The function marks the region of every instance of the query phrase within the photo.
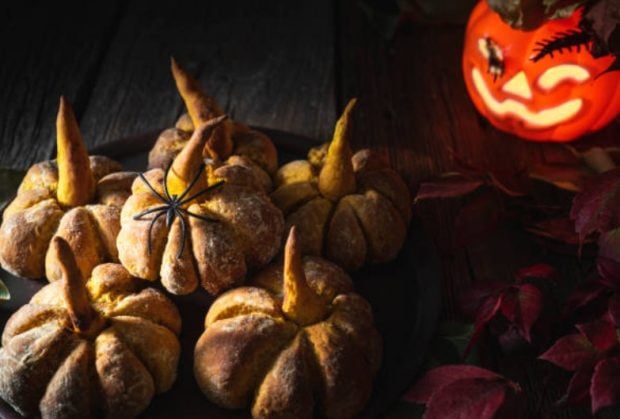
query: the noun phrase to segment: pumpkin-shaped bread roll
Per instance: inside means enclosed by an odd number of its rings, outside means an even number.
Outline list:
[[[350,117],[356,103],[355,98],[349,102],[336,126],[332,142],[328,146],[326,154],[320,152],[326,148],[312,150],[309,154],[309,159],[290,162],[279,169],[276,176],[276,189],[271,195],[273,201],[284,213],[287,227],[297,225],[304,254],[323,256],[349,271],[357,270],[365,264],[388,261],[396,257],[404,242],[411,215],[411,197],[408,188],[398,173],[383,163],[369,150],[361,150],[353,156],[349,146],[349,138],[351,134]]]
[[[0,353],[0,396],[23,416],[39,415],[44,418],[134,417],[147,407],[154,395],[167,391],[175,380],[180,351],[178,336],[181,326],[181,319],[175,305],[156,289],[143,287],[144,282],[131,277],[120,264],[104,264],[96,267],[88,281],[84,281],[68,243],[56,236],[52,241],[50,249],[58,260],[61,278],[47,285],[34,295],[29,303],[21,307],[8,321],[3,332]]]
[[[347,418],[355,415],[364,407],[371,393],[373,380],[380,366],[382,347],[381,338],[374,326],[371,308],[367,301],[354,292],[350,278],[344,271],[332,263],[317,257],[302,258],[293,228],[285,247],[284,265],[271,265],[254,278],[250,286],[236,288],[220,296],[213,304],[206,315],[205,330],[196,344],[194,355],[194,373],[199,386],[208,399],[221,406],[232,409],[250,406],[254,418],[312,418],[317,412],[329,418]]]
[[[202,151],[216,129],[225,119],[221,116],[205,123],[193,132],[191,139],[166,170],[153,169],[136,179],[132,187],[132,193],[121,212],[121,229],[117,241],[120,261],[132,275],[149,280],[160,279],[166,289],[175,294],[186,294],[195,290],[199,283],[213,295],[240,284],[248,271],[257,269],[267,264],[279,250],[284,223],[281,211],[271,203],[262,183],[253,170],[239,162],[220,163],[211,161],[207,166],[205,176]]]
[[[0,263],[4,269],[18,276],[32,278],[41,278],[45,276],[51,281],[60,278],[59,266],[54,254],[47,251],[51,240],[55,236],[63,237],[75,252],[78,266],[83,277],[88,278],[93,268],[100,263],[118,261],[115,240],[120,228],[120,208],[130,193],[130,188],[136,173],[120,172],[121,164],[102,156],[88,156],[73,112],[68,102],[61,97],[57,121],[57,160],[39,162],[29,169],[18,189],[17,196],[4,211],[0,228]]]
[[[185,103],[188,113],[181,116],[173,128],[169,128],[162,132],[149,155],[149,168],[160,168],[165,169],[173,159],[188,142],[194,129],[210,119],[223,115],[223,112],[214,99],[206,95],[201,89],[197,81],[184,70],[173,58],[171,62],[172,73],[178,90]],[[274,174],[277,169],[277,151],[269,137],[238,122],[227,120],[213,131],[202,152],[205,158],[224,161],[233,155],[244,157],[254,169],[263,172],[262,176],[270,180],[270,175]]]

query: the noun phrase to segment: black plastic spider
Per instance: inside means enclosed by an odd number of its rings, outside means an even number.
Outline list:
[[[151,221],[148,231],[148,254],[150,255],[152,251],[152,246],[151,242],[153,228],[156,222],[161,216],[166,215],[166,228],[170,228],[176,217],[180,220],[182,232],[182,243],[176,257],[180,258],[184,250],[187,231],[187,221],[184,216],[191,216],[207,222],[217,221],[217,220],[190,212],[182,206],[222,185],[225,181],[220,181],[186,198],[185,197],[199,179],[206,167],[202,165],[195,177],[186,189],[182,192],[180,196],[169,194],[167,186],[168,175],[171,168],[171,163],[166,169],[163,180],[164,197],[148,182],[142,173],[138,175],[154,195],[165,204],[163,205],[148,209],[133,216],[133,220]],[[157,214],[152,217],[145,219],[144,217],[150,214]]]

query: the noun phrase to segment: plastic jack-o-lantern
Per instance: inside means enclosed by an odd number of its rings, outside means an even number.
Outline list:
[[[512,28],[482,0],[473,10],[467,28],[464,47],[463,62],[464,76],[469,93],[477,109],[496,127],[524,138],[539,141],[569,141],[603,127],[620,113],[620,71],[606,71],[614,60],[613,56],[594,57],[590,54],[591,38],[579,28],[582,11],[577,9],[569,18],[548,21],[532,31],[524,31]]]

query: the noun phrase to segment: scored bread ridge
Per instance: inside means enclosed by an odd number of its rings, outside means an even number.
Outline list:
[[[185,209],[193,214],[213,220],[208,221],[192,216],[185,216],[186,235],[184,247],[181,221],[177,216],[170,227],[166,228],[166,213],[160,215],[150,228],[155,215],[147,215],[140,219],[133,219],[138,213],[165,205],[162,201],[152,193],[142,179],[136,179],[132,186],[132,192],[121,212],[121,229],[117,239],[119,259],[132,275],[149,280],[160,279],[166,289],[175,294],[187,294],[193,292],[199,284],[212,294],[240,285],[249,271],[255,270],[267,264],[279,250],[284,223],[280,210],[272,204],[261,181],[257,181],[251,168],[246,167],[242,158],[231,158],[232,163],[207,168],[210,184],[223,180],[223,184],[208,194],[187,204]],[[157,193],[164,195],[163,186],[164,170],[153,169],[143,174]],[[149,229],[151,229],[150,252],[149,247]]]
[[[319,175],[325,157],[316,150],[311,150],[309,160],[297,160],[286,164],[279,169],[275,177],[275,189],[270,195],[275,204],[284,212],[287,226],[297,225],[303,253],[327,257],[348,271],[359,270],[365,263],[378,263],[391,260],[396,257],[406,238],[406,231],[411,219],[411,201],[409,189],[400,176],[375,154],[369,150],[360,150],[351,157],[355,178],[356,190],[332,201],[322,195],[318,186]]]
[[[211,306],[205,318],[205,330],[196,345],[194,355],[194,372],[201,390],[211,401],[228,408],[243,408],[251,405],[253,417],[287,417],[312,418],[316,410],[328,417],[350,417],[358,413],[370,395],[373,379],[379,368],[381,357],[381,338],[374,327],[371,306],[353,291],[351,279],[335,265],[319,258],[305,256],[303,264],[308,284],[331,308],[331,312],[325,320],[303,327],[286,318],[281,310],[282,298],[282,266],[270,265],[247,286],[234,289],[222,294]]]
[[[268,177],[277,171],[277,152],[275,146],[268,136],[258,131],[251,129],[245,125],[231,120],[230,124],[233,146],[232,155],[225,158],[240,156],[248,159]],[[188,142],[192,134],[194,127],[188,114],[183,114],[177,121],[174,127],[163,130],[149,154],[148,163],[148,169],[160,168],[165,169]]]
[[[128,184],[137,174],[126,172],[119,172],[120,164],[104,156],[89,156],[90,166],[96,182],[96,200],[89,205],[66,209],[61,207],[56,197],[56,189],[58,185],[58,169],[55,160],[40,162],[31,167],[20,184],[16,198],[8,205],[3,214],[0,229],[0,264],[8,271],[17,276],[32,278],[46,277],[51,281],[57,279],[55,261],[47,255],[49,244],[54,236],[58,235],[66,238],[79,260],[79,265],[84,276],[88,277],[92,268],[100,263],[117,261],[115,237],[120,228],[119,220],[120,209],[129,192]],[[86,230],[80,232],[76,225],[72,225],[74,220]]]
[[[108,417],[134,417],[146,408],[154,395],[168,390],[174,382],[180,353],[180,345],[177,337],[180,331],[181,320],[176,306],[160,292],[151,288],[140,289],[145,282],[131,278],[119,264],[105,264],[96,267],[86,285],[91,306],[107,320],[97,337],[88,337],[73,333],[63,294],[63,281],[52,282],[35,294],[29,303],[21,307],[8,321],[3,332],[0,353],[0,396],[23,415],[35,415],[40,411],[41,417],[95,417],[100,410]]]

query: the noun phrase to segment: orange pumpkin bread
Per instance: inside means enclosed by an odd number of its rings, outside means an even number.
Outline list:
[[[252,416],[256,418],[312,418],[317,412],[329,418],[347,418],[359,413],[371,394],[373,380],[380,366],[382,345],[380,336],[374,326],[371,308],[362,297],[354,293],[350,278],[344,271],[332,263],[317,257],[302,257],[293,227],[286,243],[284,265],[271,265],[255,277],[249,286],[234,289],[222,295],[213,304],[205,317],[205,330],[196,345],[194,355],[194,373],[201,390],[214,403],[229,408],[252,406]]]
[[[260,268],[268,263],[279,250],[284,223],[281,211],[272,204],[265,192],[262,180],[242,158],[230,158],[227,164],[211,160],[206,168],[206,176],[202,171],[204,167],[202,150],[213,137],[213,132],[224,122],[224,116],[205,122],[193,132],[192,137],[166,170],[154,169],[147,172],[133,183],[131,195],[123,208],[121,216],[121,228],[117,241],[120,261],[132,275],[151,280],[160,279],[166,289],[175,294],[186,294],[195,290],[199,283],[210,293],[217,294],[224,290],[241,284],[248,271]]]
[[[120,209],[130,192],[130,186],[136,174],[121,171],[121,164],[102,156],[88,156],[73,112],[68,102],[61,97],[57,121],[57,159],[38,163],[29,169],[19,187],[16,198],[5,208],[0,229],[0,263],[4,269],[18,276],[32,278],[46,277],[50,280],[58,279],[60,274],[56,255],[47,251],[52,237],[63,237],[75,252],[78,266],[82,275],[87,278],[95,266],[101,263],[118,261],[115,240],[120,228]]]
[[[197,81],[186,72],[175,60],[171,59],[172,72],[177,88],[185,103],[188,113],[181,116],[173,128],[169,128],[162,132],[153,148],[149,154],[149,169],[158,168],[165,169],[173,159],[187,143],[194,129],[210,119],[223,115],[223,112],[214,99],[206,95],[201,89]],[[227,120],[212,132],[202,152],[204,157],[221,161],[225,161],[231,156],[241,156],[247,160],[247,164],[252,165],[255,169],[262,170],[267,177],[274,174],[277,169],[277,151],[269,137],[238,122]]]
[[[276,174],[276,188],[271,197],[275,204],[284,212],[287,227],[297,226],[304,254],[325,256],[347,270],[357,270],[365,264],[389,261],[396,257],[404,242],[411,215],[411,197],[408,188],[397,172],[381,162],[370,150],[362,150],[353,155],[349,146],[351,131],[350,118],[356,103],[355,98],[349,102],[336,126],[333,138],[325,153],[323,148],[311,150],[308,160],[297,160],[282,166]]]
[[[104,264],[96,267],[88,281],[84,282],[68,243],[57,236],[52,241],[50,249],[58,260],[61,278],[47,285],[32,297],[31,301],[12,315],[3,330],[0,352],[0,397],[25,416],[40,414],[44,418],[134,417],[146,408],[155,394],[167,391],[175,381],[180,351],[178,336],[181,326],[181,320],[175,305],[156,289],[143,287],[144,282],[133,278],[119,264]]]

